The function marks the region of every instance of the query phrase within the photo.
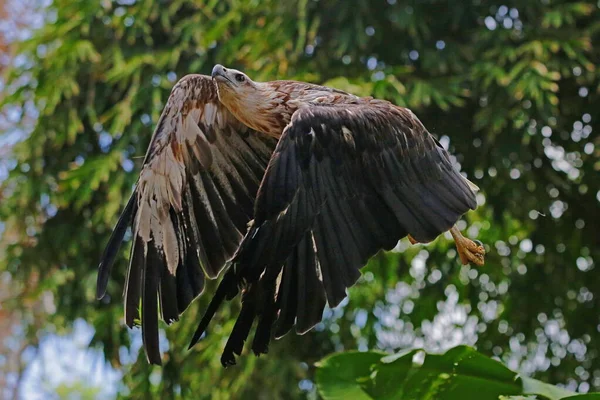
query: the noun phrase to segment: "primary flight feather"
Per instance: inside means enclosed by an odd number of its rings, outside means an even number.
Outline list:
[[[225,273],[195,333],[190,348],[202,336],[222,301],[234,299],[241,291],[242,308],[220,359],[225,366],[235,364],[235,354],[240,355],[254,321],[258,321],[251,349],[257,354],[266,353],[271,338],[284,336],[295,324],[297,333],[305,333],[320,321],[325,305],[337,306],[360,275],[359,271],[376,252],[393,248],[405,235],[413,242],[428,242],[450,229],[463,263],[483,264],[483,246],[463,237],[454,225],[464,212],[476,208],[475,186],[454,169],[447,153],[411,111],[385,101],[359,97],[332,88],[296,81],[255,82],[242,72],[216,65],[211,76],[189,75],[181,79],[173,89],[153,135],[136,187],[114,230],[98,268],[97,298],[102,298],[106,292],[110,271],[128,226],[132,226],[133,240],[125,290],[125,322],[130,328],[141,318],[144,347],[150,363],[161,364],[158,342],[158,309],[165,323],[172,323],[203,290],[206,277],[214,280],[225,267]]]

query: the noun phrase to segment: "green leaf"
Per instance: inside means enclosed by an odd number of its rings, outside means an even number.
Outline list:
[[[533,394],[545,396],[547,398],[552,400],[557,399],[562,399],[571,396],[573,393],[565,389],[542,382],[531,378],[525,377],[520,377],[523,385],[523,394]]]
[[[450,350],[442,355],[426,355],[423,365],[412,364],[411,352],[389,363],[387,359],[382,360],[384,369],[392,369],[386,373],[390,380],[396,375],[408,377],[395,393],[389,393],[382,399],[403,398],[410,398],[419,399],[424,398],[441,399],[466,398],[478,394],[484,398],[496,398],[501,395],[519,394],[521,388],[515,381],[516,374],[508,369],[498,362],[490,359],[465,346],[461,346]]]
[[[378,353],[339,353],[328,357],[319,363],[316,377],[318,390],[325,400],[345,398],[384,400],[400,399],[411,400],[430,399],[443,400],[466,399],[476,398],[481,400],[502,398],[511,399],[530,399],[540,396],[549,400],[558,400],[571,397],[573,392],[527,377],[521,377],[500,363],[485,356],[474,349],[466,346],[458,346],[442,354],[426,354],[422,363],[414,362],[418,355],[425,354],[418,350],[383,357]]]
[[[367,400],[372,398],[366,392],[364,384],[369,378],[372,365],[378,363],[385,354],[377,352],[347,352],[345,353],[336,353],[325,358],[317,364],[317,368],[316,378],[319,383],[319,392],[323,398],[332,400],[339,399],[344,399]]]

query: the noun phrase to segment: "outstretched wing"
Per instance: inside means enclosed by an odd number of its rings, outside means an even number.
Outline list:
[[[106,291],[110,270],[127,228],[132,223],[133,241],[125,291],[125,322],[131,328],[139,317],[140,297],[143,316],[141,320],[145,349],[150,363],[161,364],[158,346],[158,301],[162,317],[168,323],[172,323],[203,290],[206,276],[215,278],[226,262],[234,253],[247,229],[247,223],[252,218],[255,197],[269,159],[276,144],[275,140],[251,130],[240,122],[219,102],[216,88],[210,77],[199,75],[188,75],[179,81],[173,89],[152,138],[137,185],[114,230],[99,266],[97,289],[97,297],[102,298]]]
[[[373,100],[362,104],[339,106],[315,106],[299,109],[284,132],[271,159],[258,193],[253,224],[243,240],[215,297],[193,340],[197,340],[207,325],[216,307],[225,297],[232,298],[242,284],[246,287],[242,300],[242,310],[225,349],[222,360],[225,365],[235,363],[234,354],[240,354],[253,321],[257,316],[259,321],[253,344],[254,353],[266,352],[275,320],[275,336],[283,336],[295,323],[297,332],[306,332],[321,320],[326,298],[331,307],[337,306],[346,295],[346,289],[354,284],[360,276],[359,270],[379,249],[392,249],[401,238],[409,234],[421,242],[428,242],[453,226],[463,213],[476,207],[475,194],[470,183],[454,169],[447,153],[429,133],[410,110],[394,106],[387,102]]]

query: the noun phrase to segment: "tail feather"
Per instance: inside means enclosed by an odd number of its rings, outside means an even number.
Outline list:
[[[277,317],[277,306],[275,300],[275,281],[273,281],[268,283],[268,287],[264,287],[264,302],[262,310],[259,316],[259,320],[252,345],[252,349],[256,356],[268,353],[268,348],[271,338],[273,325]]]
[[[122,243],[126,231],[136,211],[136,192],[134,191],[120,217],[111,235],[108,243],[105,249],[100,263],[98,267],[97,286],[96,295],[97,299],[102,299],[105,295],[112,266],[117,253]]]
[[[168,324],[177,321],[179,317],[177,296],[177,292],[181,290],[177,285],[175,276],[171,275],[169,271],[165,268],[163,268],[162,275],[159,282],[159,295],[161,315],[163,320]]]
[[[134,240],[130,257],[130,261],[127,274],[125,290],[124,289],[125,305],[125,322],[128,327],[133,328],[136,322],[140,319],[139,308],[142,289],[141,290],[142,276],[145,264],[144,245],[142,240],[138,235]]]
[[[288,262],[282,273],[281,281],[276,300],[277,306],[280,310],[280,312],[275,327],[275,337],[278,338],[283,336],[291,330],[295,322],[297,314],[298,290],[298,282],[296,278],[296,270],[293,259]]]
[[[148,246],[146,269],[143,275],[143,282],[142,286],[143,292],[142,325],[142,335],[144,346],[149,363],[157,365],[161,365],[161,360],[159,346],[158,323],[158,308],[157,293],[159,282],[159,277],[158,268],[165,263],[160,257],[153,246]]]
[[[202,336],[219,307],[226,297],[232,290],[232,286],[235,286],[235,276],[234,271],[231,267],[224,276],[215,293],[197,328],[189,345],[188,349],[194,346]]]
[[[259,292],[258,296],[260,300],[258,315],[259,319],[252,346],[252,349],[256,356],[268,353],[268,346],[271,339],[273,325],[277,317],[278,309],[275,299],[275,295],[278,277],[282,269],[282,265],[268,270],[258,283],[257,288]]]
[[[235,324],[226,344],[221,358],[221,362],[224,367],[231,366],[236,364],[235,355],[241,355],[242,350],[256,316],[257,306],[256,302],[257,293],[251,286],[242,298],[242,307]]]
[[[327,301],[323,285],[318,276],[318,263],[312,241],[312,233],[308,232],[303,240],[298,244],[297,253],[297,318],[296,331],[301,334],[304,334],[321,321],[323,312]]]

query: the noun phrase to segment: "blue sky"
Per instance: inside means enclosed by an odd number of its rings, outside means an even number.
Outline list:
[[[44,336],[37,351],[32,347],[28,348],[23,357],[27,366],[24,373],[20,387],[20,398],[30,400],[59,398],[55,390],[61,385],[71,386],[82,382],[84,387],[99,389],[97,399],[111,399],[116,397],[119,382],[122,374],[106,363],[101,350],[88,348],[94,333],[93,328],[83,320],[79,319],[75,322],[72,333],[62,336],[51,334]],[[135,335],[140,336],[136,330]]]

